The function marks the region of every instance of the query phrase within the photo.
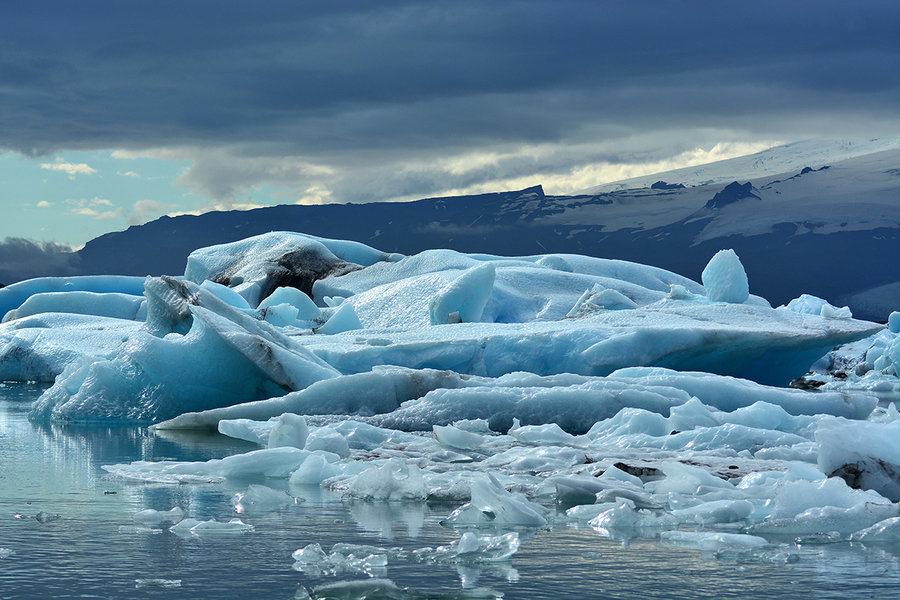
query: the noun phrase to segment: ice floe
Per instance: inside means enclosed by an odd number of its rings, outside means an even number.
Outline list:
[[[192,253],[184,277],[147,277],[136,292],[131,278],[25,283],[0,297],[9,317],[0,327],[0,375],[7,379],[55,381],[31,409],[34,420],[153,424],[154,430],[207,429],[257,444],[259,449],[205,462],[145,461],[103,466],[110,476],[138,483],[231,485],[234,510],[250,517],[298,504],[301,490],[314,485],[340,494],[355,506],[449,503],[443,523],[461,536],[451,544],[405,556],[458,565],[507,561],[528,532],[561,526],[586,527],[617,540],[645,536],[710,552],[763,552],[790,559],[780,541],[786,536],[870,542],[896,538],[900,484],[900,413],[889,400],[899,391],[900,337],[893,314],[888,326],[853,319],[849,311],[807,294],[777,310],[753,295],[737,254],[727,250],[714,256],[698,282],[645,265],[569,255],[502,257],[434,250],[405,258],[360,244],[299,234],[273,233]],[[314,542],[294,552],[295,568],[306,573],[361,574],[380,579],[397,549],[337,545],[328,553]],[[252,523],[189,519],[176,509],[138,512],[129,531],[153,533],[171,522],[171,532],[192,537],[252,532]]]

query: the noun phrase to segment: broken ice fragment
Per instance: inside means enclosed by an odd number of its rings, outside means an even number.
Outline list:
[[[169,510],[165,511],[160,511],[152,509],[147,509],[140,511],[133,516],[134,521],[146,527],[150,527],[163,524],[163,523],[176,524],[184,518],[184,512],[181,508],[176,506]]]

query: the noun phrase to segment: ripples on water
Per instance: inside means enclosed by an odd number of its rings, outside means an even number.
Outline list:
[[[218,435],[188,434],[157,436],[142,428],[36,426],[27,420],[28,406],[42,388],[23,384],[5,384],[0,390],[0,550],[0,599],[83,598],[303,598],[303,589],[349,579],[345,576],[310,575],[293,570],[291,552],[317,541],[326,551],[337,541],[411,550],[453,542],[459,535],[437,524],[456,506],[349,502],[319,488],[291,489],[306,501],[262,515],[241,515],[256,531],[236,537],[185,539],[166,531],[158,534],[121,533],[119,527],[134,525],[133,514],[145,508],[163,510],[180,505],[189,517],[225,521],[234,516],[232,494],[246,489],[247,482],[206,485],[129,484],[104,478],[100,465],[143,460],[207,460],[253,449],[257,446]],[[900,545],[864,548],[846,543],[795,547],[788,563],[781,557],[768,560],[738,555],[705,556],[696,550],[667,547],[646,538],[624,545],[587,530],[559,528],[533,534],[508,563],[462,568],[392,560],[383,575],[410,591],[336,595],[340,598],[460,598],[488,588],[508,599],[627,598],[792,598],[900,598]]]

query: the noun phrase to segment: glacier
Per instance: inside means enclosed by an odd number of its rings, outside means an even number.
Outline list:
[[[36,423],[145,424],[159,436],[170,430],[205,429],[257,445],[252,451],[208,461],[141,461],[103,466],[109,476],[141,484],[249,484],[234,500],[236,510],[248,518],[298,501],[302,487],[322,487],[361,502],[453,504],[442,524],[459,531],[460,540],[429,555],[436,562],[506,562],[518,549],[523,532],[565,526],[587,527],[615,540],[646,536],[707,551],[786,552],[781,536],[821,536],[872,543],[896,538],[900,484],[899,412],[900,334],[893,314],[889,326],[855,319],[849,311],[807,294],[777,309],[749,291],[752,285],[735,252],[727,250],[713,256],[699,283],[652,266],[567,254],[508,257],[433,249],[410,256],[385,253],[359,243],[276,231],[237,242],[200,249],[190,256],[184,275],[134,278],[100,277],[63,282],[31,281],[0,290],[6,317],[0,327],[0,379],[52,382],[30,411]],[[296,569],[380,574],[390,552],[336,549],[329,554],[312,544],[295,552]],[[150,527],[172,522],[172,531],[189,537],[250,534],[253,525],[242,521],[195,521],[174,510],[140,513],[134,522]]]

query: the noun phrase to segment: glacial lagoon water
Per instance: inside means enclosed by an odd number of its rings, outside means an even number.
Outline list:
[[[506,599],[631,598],[803,598],[807,599],[900,598],[900,545],[865,546],[846,543],[789,543],[782,552],[710,556],[689,548],[670,547],[648,538],[625,543],[604,538],[593,530],[562,527],[525,534],[519,551],[506,563],[458,566],[392,558],[386,568],[370,573],[406,590],[402,592],[364,574],[305,572],[294,568],[291,552],[317,541],[326,551],[337,542],[413,550],[450,543],[460,536],[439,523],[455,506],[345,501],[337,494],[314,488],[290,489],[299,501],[274,512],[235,515],[232,499],[235,493],[247,490],[247,482],[172,485],[128,483],[106,477],[101,465],[141,460],[204,460],[250,450],[255,445],[221,436],[193,434],[159,435],[139,427],[73,427],[36,425],[27,419],[28,406],[43,388],[26,384],[2,384],[0,391],[0,599],[81,598],[249,598],[300,599],[313,589],[313,597],[419,599],[502,597]],[[189,517],[225,521],[238,516],[255,530],[246,534],[202,538],[135,531],[134,513],[147,508],[163,510],[180,505]],[[361,582],[357,588],[339,584],[349,581]]]

